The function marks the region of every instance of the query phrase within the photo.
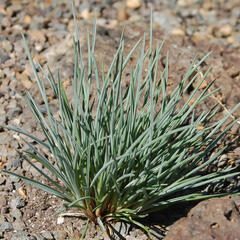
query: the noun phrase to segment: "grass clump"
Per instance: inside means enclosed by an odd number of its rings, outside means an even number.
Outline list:
[[[89,220],[99,225],[103,231],[108,231],[109,223],[114,220],[131,222],[138,225],[148,231],[138,220],[152,213],[176,203],[203,199],[213,197],[218,195],[207,195],[200,190],[208,184],[213,183],[237,174],[232,172],[232,168],[219,172],[204,174],[200,171],[214,161],[225,149],[225,147],[209,158],[210,153],[234,123],[230,124],[223,132],[217,133],[229,116],[213,123],[212,119],[217,112],[216,107],[197,116],[194,114],[196,107],[214,92],[209,91],[211,84],[201,91],[199,89],[207,74],[203,76],[183,106],[178,108],[183,95],[198,77],[197,70],[207,56],[198,62],[195,59],[184,77],[176,88],[169,94],[167,93],[168,69],[168,60],[163,72],[159,72],[159,56],[163,45],[157,45],[154,51],[152,45],[152,36],[150,32],[150,43],[148,49],[145,44],[145,36],[137,42],[128,55],[124,57],[124,36],[121,37],[120,44],[106,75],[103,70],[99,70],[94,54],[96,35],[96,23],[94,26],[92,40],[88,35],[88,66],[84,64],[82,55],[75,13],[76,37],[73,41],[75,57],[73,88],[74,93],[71,99],[67,98],[59,73],[56,80],[50,70],[46,72],[39,63],[34,63],[24,37],[25,46],[44,102],[47,110],[46,118],[32,96],[27,91],[27,97],[30,108],[47,140],[43,141],[22,129],[16,128],[14,130],[32,139],[43,147],[47,149],[54,159],[54,164],[46,157],[31,143],[27,142],[32,151],[27,151],[25,159],[49,181],[49,185],[6,171],[21,178],[31,184],[66,201],[63,211],[71,207],[76,207],[86,215]],[[43,82],[38,75],[38,70],[42,71],[44,77],[48,80],[59,103],[60,113],[59,119],[56,119],[51,111]],[[132,68],[130,85],[124,90],[121,83],[124,70],[128,65],[131,55],[138,50],[138,59],[136,65]],[[28,158],[35,159],[53,174],[58,180],[54,180],[31,162]],[[91,89],[94,84],[97,90],[93,102],[91,98]],[[143,73],[147,67],[147,72]],[[238,107],[237,105],[231,113]]]

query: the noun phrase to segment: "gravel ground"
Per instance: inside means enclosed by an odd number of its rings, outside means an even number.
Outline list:
[[[125,40],[128,50],[143,33],[148,30],[150,9],[153,8],[154,26],[154,35],[157,40],[165,40],[164,53],[169,52],[169,81],[175,84],[180,80],[195,55],[204,56],[208,51],[213,51],[211,55],[206,61],[206,66],[202,69],[206,72],[207,66],[212,65],[212,70],[209,75],[207,81],[215,80],[214,87],[221,87],[220,93],[201,106],[202,111],[207,109],[219,100],[224,106],[223,111],[218,114],[218,118],[240,101],[240,0],[197,1],[191,0],[170,1],[166,0],[144,1],[136,0],[122,1],[75,1],[76,6],[79,13],[79,23],[82,33],[81,40],[84,51],[84,56],[86,60],[86,30],[91,28],[92,18],[97,11],[97,36],[96,57],[100,63],[103,59],[107,67],[110,63],[119,41],[122,28],[126,24]],[[24,99],[25,91],[29,90],[44,109],[30,66],[26,56],[20,32],[26,34],[30,49],[34,58],[42,64],[48,63],[54,73],[59,69],[69,94],[71,93],[70,82],[73,72],[73,58],[72,45],[73,21],[70,1],[65,0],[46,0],[42,1],[16,0],[8,1],[0,0],[0,103],[0,169],[4,168],[36,179],[40,179],[39,173],[24,161],[19,152],[28,148],[17,134],[1,129],[2,125],[17,125],[45,139],[27,107]],[[16,177],[0,174],[0,239],[22,240],[65,239],[79,239],[86,223],[82,217],[53,217],[54,212],[61,207],[61,201],[25,184]],[[236,124],[231,131],[223,144],[232,144],[230,152],[224,153],[211,167],[211,171],[231,165],[240,165],[240,145],[237,137],[239,133],[239,124]],[[174,209],[152,219],[151,227],[156,239],[163,239],[168,228],[174,221],[185,214],[188,208],[180,212]],[[116,224],[115,228],[127,239],[147,239],[146,235],[132,226]],[[208,186],[208,191],[217,191],[222,188],[231,187],[239,188],[239,182],[237,178],[222,183],[217,186]],[[86,239],[104,239],[99,229],[91,224]],[[51,92],[47,88],[47,93],[53,109],[57,114],[58,108]],[[239,117],[240,111],[237,111],[233,117]],[[165,58],[163,54],[162,61],[163,67]]]

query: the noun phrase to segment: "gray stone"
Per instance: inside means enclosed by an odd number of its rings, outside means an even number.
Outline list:
[[[41,173],[32,166],[31,165],[28,169],[29,172],[34,176],[41,176]],[[38,162],[34,163],[34,164],[38,169],[43,170],[42,164]]]
[[[62,8],[61,10],[60,8],[56,10],[54,14],[54,17],[57,18],[61,18],[63,13]]]
[[[55,29],[59,31],[64,31],[68,28],[67,27],[65,24],[59,23],[50,23],[49,26],[50,27]]]
[[[22,218],[22,212],[18,209],[16,208],[11,211],[11,215],[16,219],[18,219]]]
[[[1,58],[1,63],[3,64],[8,60],[11,58],[7,55],[1,55],[0,60]]]
[[[13,226],[14,230],[20,231],[24,229],[26,226],[24,222],[23,223],[22,219],[17,219],[19,220],[15,220],[13,223]]]
[[[5,221],[2,225],[1,223],[0,230],[1,231],[5,232],[3,231],[9,231],[13,230],[13,225],[10,223]]]
[[[157,11],[153,13],[153,19],[156,24],[160,25],[162,29],[169,31],[170,31],[175,28],[178,28],[180,25],[180,19],[172,14],[170,11],[158,12]]]
[[[7,115],[9,119],[12,119],[16,117],[22,113],[22,107],[20,106],[15,107],[17,108],[12,108],[8,110]]]
[[[12,168],[17,169],[17,168],[21,168],[22,164],[22,159],[17,156],[13,157],[15,158],[11,158]]]
[[[62,62],[61,64],[62,66],[61,75],[63,78],[64,79],[68,79],[73,77],[74,69],[74,64],[70,62],[64,63],[66,62]]]
[[[4,40],[4,42],[3,40],[1,44],[3,48],[6,52],[11,52],[13,48],[13,46],[10,41],[6,40]]]
[[[42,29],[44,25],[44,17],[40,16],[34,16],[32,19],[30,27],[32,29]]]
[[[2,116],[1,114],[0,119],[0,125],[5,125],[7,120],[6,116]]]
[[[56,113],[58,111],[58,107],[54,104],[49,104],[50,111],[53,113]],[[40,105],[39,108],[41,112],[46,114],[47,113],[47,109],[45,105],[43,104],[44,105]]]
[[[10,177],[8,177],[5,184],[5,189],[9,192],[13,191],[13,185],[11,180]]]
[[[19,231],[14,234],[13,235],[11,239],[12,240],[29,240],[29,239],[28,235],[29,236],[28,232],[24,231]]]
[[[222,168],[223,167],[227,164],[228,160],[228,156],[225,154],[224,154],[219,158],[218,165],[217,163],[218,168]]]
[[[19,178],[17,176],[11,175],[10,174],[9,179],[11,182],[11,183],[15,183],[19,181]],[[10,169],[13,170],[13,168]]]
[[[25,198],[24,200],[21,196],[17,196],[16,198],[11,201],[10,205],[12,209],[19,208],[17,209],[24,207],[26,205]]]

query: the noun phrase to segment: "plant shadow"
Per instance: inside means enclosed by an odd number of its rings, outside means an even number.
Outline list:
[[[182,217],[186,217],[191,208],[193,208],[199,201],[184,203],[177,204],[169,207],[161,211],[157,212],[151,214],[145,218],[140,220],[139,222],[148,228],[154,240],[162,240],[165,236],[168,230],[171,225]],[[147,235],[147,233],[137,225],[124,222],[119,222],[121,223],[112,224],[111,227],[113,234],[110,240],[126,240],[129,235],[134,237],[137,233],[141,232],[140,235]],[[129,238],[132,239],[139,239],[137,238]]]

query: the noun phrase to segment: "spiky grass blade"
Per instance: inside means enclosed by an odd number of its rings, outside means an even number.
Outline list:
[[[221,133],[220,128],[225,124],[229,117],[240,105],[239,104],[227,115],[217,122],[212,121],[217,111],[216,106],[206,112],[196,115],[196,108],[217,90],[210,90],[212,84],[200,91],[200,87],[205,80],[210,69],[198,80],[200,74],[196,73],[208,55],[199,61],[195,58],[184,77],[173,91],[169,92],[168,85],[168,54],[166,58],[166,65],[163,71],[159,73],[159,61],[163,44],[157,44],[154,50],[151,18],[150,41],[148,45],[145,36],[137,42],[125,57],[124,38],[122,34],[119,46],[105,75],[103,62],[101,68],[95,56],[96,34],[96,19],[93,29],[93,35],[88,34],[87,40],[88,58],[86,68],[84,64],[75,9],[73,4],[73,12],[76,36],[73,40],[75,61],[73,83],[73,96],[68,96],[65,89],[59,71],[55,79],[50,69],[45,70],[39,63],[34,63],[24,36],[23,38],[27,53],[44,103],[46,107],[46,117],[30,93],[26,94],[28,104],[46,139],[44,142],[21,128],[8,128],[30,138],[49,151],[52,157],[47,157],[31,143],[27,143],[31,150],[25,154],[42,164],[58,181],[54,180],[43,170],[34,165],[29,159],[25,157],[29,164],[48,180],[49,184],[43,184],[34,180],[6,171],[5,172],[19,177],[28,183],[60,198],[67,202],[61,212],[73,207],[79,208],[87,217],[91,221],[99,225],[103,231],[107,232],[111,221],[121,220],[136,224],[150,234],[149,230],[137,220],[149,214],[163,209],[173,204],[204,199],[217,196],[222,196],[228,193],[217,194],[213,193],[208,195],[203,190],[205,186],[239,174],[233,167],[219,172],[207,173],[203,170],[221,155],[226,148],[223,148],[210,157],[214,149],[232,127],[234,123],[229,124]],[[59,115],[56,119],[51,110],[45,90],[44,80],[48,82],[59,104]],[[196,86],[184,104],[180,105],[183,96],[194,82],[197,82]],[[124,89],[125,70],[129,67],[130,71],[130,82],[128,87]],[[136,57],[136,51],[137,55],[136,65],[130,66],[131,57]],[[40,79],[38,69],[42,72],[44,78]],[[200,131],[197,126],[204,126]]]

